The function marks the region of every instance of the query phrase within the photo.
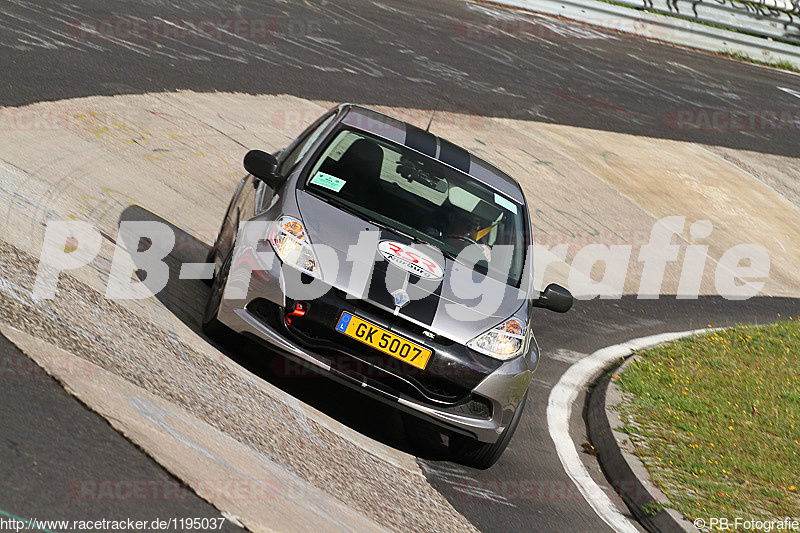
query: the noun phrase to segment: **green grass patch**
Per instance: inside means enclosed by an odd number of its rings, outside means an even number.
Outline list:
[[[642,506],[642,510],[646,516],[654,516],[658,514],[664,507],[660,502],[652,501],[647,503]]]
[[[747,62],[778,68],[795,72],[800,72],[800,68],[797,67],[792,63],[786,60],[781,60],[770,62],[761,61],[752,57],[745,53],[728,50],[721,50],[721,54],[732,58]]]
[[[762,327],[741,327],[685,339],[641,353],[641,357],[629,366],[617,381],[626,393],[626,400],[620,408],[623,421],[639,456],[674,507],[690,519],[714,517],[742,517],[769,519],[798,516],[800,508],[800,321],[800,317]]]

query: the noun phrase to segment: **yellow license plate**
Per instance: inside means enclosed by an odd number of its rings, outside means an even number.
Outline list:
[[[367,345],[420,369],[424,369],[432,355],[432,351],[387,331],[348,312],[343,312],[337,325],[336,330]]]

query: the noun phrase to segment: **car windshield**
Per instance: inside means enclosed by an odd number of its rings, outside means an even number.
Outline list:
[[[338,133],[311,167],[305,182],[305,190],[331,203],[378,224],[440,249],[445,255],[463,262],[492,277],[513,285],[518,285],[524,264],[525,240],[523,206],[470,176],[407,148],[362,132],[343,130]]]

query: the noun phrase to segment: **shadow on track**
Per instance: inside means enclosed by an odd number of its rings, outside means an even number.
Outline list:
[[[155,296],[169,312],[238,365],[267,382],[358,432],[384,444],[425,459],[435,460],[446,458],[446,448],[441,444],[438,432],[421,425],[413,424],[413,439],[409,434],[412,426],[403,423],[408,419],[390,406],[363,395],[286,359],[265,346],[239,335],[223,345],[204,336],[201,327],[202,315],[209,289],[201,280],[179,280],[181,265],[187,262],[204,263],[211,247],[189,234],[171,222],[138,205],[130,205],[121,213],[120,222],[133,221],[159,222],[169,226],[175,236],[175,248],[163,260],[169,267],[169,282]],[[150,245],[143,238],[139,245],[139,251],[145,251]],[[137,271],[140,281],[146,278],[144,271]]]
[[[653,334],[743,324],[762,324],[800,313],[800,299],[760,297],[742,301],[732,301],[716,296],[703,296],[695,300],[679,300],[674,296],[662,296],[658,299],[638,300],[635,295],[616,300],[579,301],[566,316],[543,311],[535,317],[534,328],[543,356],[537,372],[538,377],[550,380],[557,378],[566,368],[565,362],[550,358],[559,352],[584,355],[606,346]],[[213,345],[241,367],[296,398],[357,431],[384,444],[428,460],[447,460],[447,452],[437,431],[424,424],[414,423],[391,407],[311,371],[305,371],[263,345],[238,336],[230,344],[222,345],[207,339]],[[176,246],[165,259],[170,271],[169,282],[156,296],[166,309],[198,335],[206,339],[201,329],[201,318],[209,289],[201,280],[179,280],[180,266],[186,262],[205,262],[210,247],[167,220],[141,206],[131,205],[123,211],[120,221],[153,221],[165,224],[174,231]],[[541,419],[547,399],[536,391],[530,397],[516,442],[526,441],[525,432],[540,433],[544,423]],[[502,461],[491,470],[495,475],[504,470]],[[140,242],[140,251],[149,245]],[[514,462],[505,456],[508,467]]]

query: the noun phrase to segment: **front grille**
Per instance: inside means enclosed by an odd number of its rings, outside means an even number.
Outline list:
[[[286,310],[294,308],[295,302],[288,300],[286,309],[262,298],[253,299],[247,306],[248,311],[260,320],[307,350],[323,358],[334,368],[357,379],[364,379],[394,391],[397,396],[404,396],[440,407],[468,404],[474,387],[498,366],[497,362],[440,336],[432,340],[422,334],[426,329],[418,326],[362,300],[346,300],[341,291],[333,290],[326,295],[309,303],[305,316],[293,316],[291,326],[285,325]],[[336,331],[335,327],[343,311],[350,312],[412,341],[432,348],[434,352],[425,370],[421,370]],[[483,408],[472,407],[469,416],[482,416]]]
[[[247,310],[263,322],[274,329],[280,326],[281,317],[279,315],[279,311],[278,306],[262,298],[256,298],[249,303],[246,307]]]
[[[472,394],[470,390],[439,376],[426,373],[368,347],[335,331],[332,325],[326,327],[313,321],[294,320],[291,329],[284,326],[285,311],[274,303],[258,298],[247,304],[248,311],[271,328],[282,331],[300,345],[325,358],[333,368],[358,379],[364,378],[382,385],[397,395],[404,395],[426,403],[433,401],[437,407],[462,415],[486,419],[492,418],[492,405],[488,399]],[[338,309],[329,310],[320,314],[327,315],[334,325],[341,313]],[[391,368],[385,368],[387,360],[397,363]],[[391,371],[404,370],[407,374],[397,375]],[[319,312],[319,306],[311,304],[314,311]]]
[[[486,419],[490,419],[492,415],[492,403],[487,399],[473,394],[467,402],[445,408],[449,411],[459,414]]]
[[[444,379],[419,376],[414,379],[418,383],[428,391],[437,396],[444,399],[456,400],[462,397],[464,393],[463,389]]]

